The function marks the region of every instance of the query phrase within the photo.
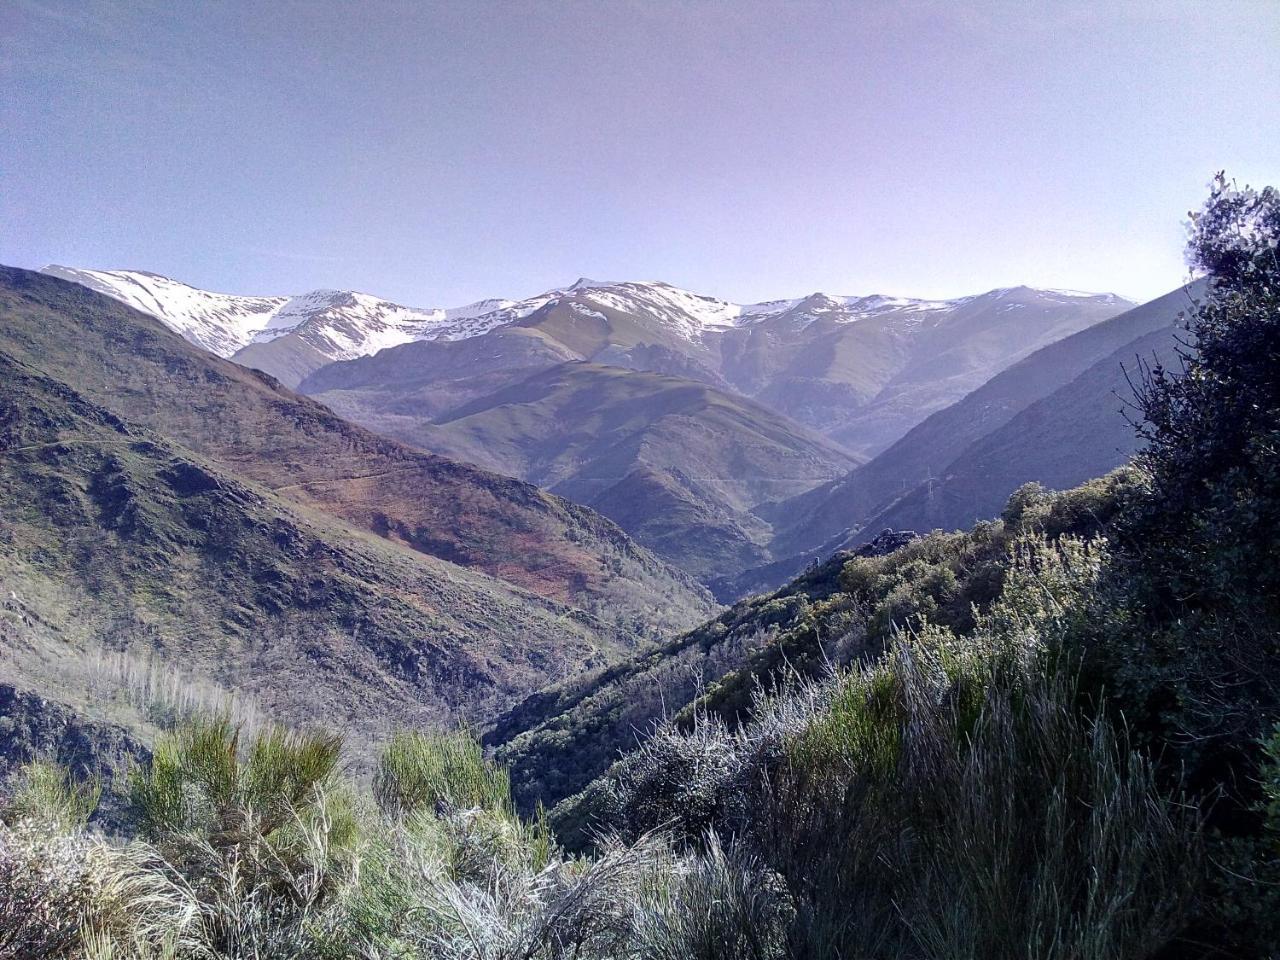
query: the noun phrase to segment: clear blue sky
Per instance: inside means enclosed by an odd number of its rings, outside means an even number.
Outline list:
[[[1019,283],[1158,295],[1183,278],[1182,222],[1219,167],[1256,184],[1280,180],[1280,0],[976,2],[625,2],[319,2],[2,0],[0,17],[0,263],[145,268],[213,289],[241,293],[294,293],[317,287],[358,288],[417,306],[458,305],[484,296],[529,294],[582,276],[663,280],[744,302],[814,292],[952,295]]]

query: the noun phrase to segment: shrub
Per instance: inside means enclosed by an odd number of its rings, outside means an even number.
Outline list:
[[[1257,855],[1267,848],[1262,814],[1265,753],[1259,745],[1280,714],[1280,570],[1272,560],[1280,535],[1280,192],[1237,187],[1220,174],[1203,209],[1193,215],[1188,259],[1205,277],[1204,294],[1191,303],[1184,345],[1174,369],[1141,366],[1136,372],[1136,428],[1145,445],[1135,459],[1137,481],[1113,524],[1113,559],[1093,610],[1091,627],[1080,631],[1091,695],[1128,719],[1136,741],[1158,760],[1165,783],[1181,782],[1198,798],[1213,834],[1214,888],[1220,892],[1196,921],[1195,937],[1245,956],[1269,951],[1279,930],[1258,920],[1275,904],[1274,887]]]
[[[1146,445],[1135,459],[1145,488],[1125,512],[1116,538],[1115,615],[1122,628],[1101,639],[1116,647],[1111,665],[1128,710],[1176,764],[1189,766],[1198,787],[1235,791],[1253,778],[1239,775],[1257,760],[1257,740],[1280,713],[1280,690],[1274,679],[1280,666],[1280,577],[1276,564],[1268,562],[1280,535],[1280,192],[1237,188],[1220,174],[1203,209],[1194,215],[1188,258],[1208,275],[1205,299],[1193,305],[1180,370],[1142,368],[1137,387],[1138,431]],[[1251,795],[1214,813],[1217,818],[1252,802]]]
[[[1200,876],[1195,813],[1156,787],[1149,763],[1130,751],[1108,722],[1078,713],[1074,675],[1062,644],[1077,629],[1104,558],[1098,550],[1067,538],[1056,545],[1025,538],[1015,544],[1004,591],[966,639],[931,624],[895,639],[884,659],[761,701],[756,722],[734,733],[709,725],[692,755],[718,757],[706,796],[737,798],[737,803],[685,803],[692,816],[683,829],[702,825],[710,808],[714,825],[748,846],[781,880],[785,894],[775,903],[795,906],[787,946],[795,958],[898,956],[917,958],[1126,958],[1148,956],[1175,937]],[[667,735],[650,749],[666,759],[658,768],[677,770],[682,753]],[[651,791],[632,791],[624,781],[618,792],[624,804],[646,805]],[[637,766],[623,762],[621,778]],[[637,813],[624,808],[624,823]]]
[[[736,794],[734,780],[739,761],[732,738],[722,723],[712,718],[702,718],[686,734],[669,722],[659,725],[637,748],[618,763],[611,778],[610,811],[619,813],[618,819],[604,819],[597,810],[597,819],[632,839],[654,831],[670,831],[683,843],[698,843],[715,824],[723,821]]]
[[[316,951],[309,932],[328,923],[328,912],[355,871],[354,850],[358,836],[353,800],[339,779],[340,737],[296,733],[277,728],[261,734],[242,752],[238,729],[224,717],[191,721],[157,742],[150,768],[134,777],[132,794],[141,830],[162,852],[166,865],[181,876],[198,902],[207,944],[230,955],[308,956]]]
[[[0,827],[0,957],[4,960],[40,960],[72,956],[80,941],[81,921],[92,899],[93,885],[87,862],[86,842],[74,836],[59,836],[23,825],[17,829]]]
[[[0,818],[10,824],[23,820],[35,821],[51,829],[64,832],[72,832],[85,825],[97,808],[101,793],[101,784],[95,779],[77,780],[59,765],[49,761],[34,761],[21,768],[15,778],[11,794],[0,809]]]
[[[642,898],[635,922],[640,957],[644,960],[782,960],[786,955],[787,930],[792,917],[781,879],[737,845],[725,848],[713,832],[705,838],[703,854],[686,862],[668,881],[653,888]]]
[[[396,734],[381,755],[374,781],[374,793],[380,808],[388,815],[401,816],[422,809],[438,810],[446,807],[460,809],[476,808],[507,812],[511,810],[510,782],[507,771],[484,757],[482,748],[472,737],[460,731],[452,733],[403,732]]]

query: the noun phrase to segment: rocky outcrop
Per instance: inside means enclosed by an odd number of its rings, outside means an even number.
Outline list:
[[[149,760],[150,750],[121,726],[86,719],[68,706],[11,685],[0,683],[0,793],[24,764],[40,758],[57,762],[78,776],[100,777],[103,787],[102,800],[93,820],[105,830],[118,831],[123,828],[126,811],[127,777],[131,767]]]
[[[853,555],[861,557],[873,557],[886,555],[912,542],[920,537],[919,533],[909,530],[894,530],[890,528],[886,528],[874,538],[853,551]]]

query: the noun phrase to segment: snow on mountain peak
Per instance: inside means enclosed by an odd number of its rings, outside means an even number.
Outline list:
[[[49,264],[41,272],[80,284],[154,316],[192,342],[221,356],[228,357],[251,339],[254,333],[268,324],[272,316],[288,301],[288,297],[247,297],[205,291],[155,273],[124,270],[88,270]]]
[[[929,315],[949,311],[978,297],[932,300],[876,295],[857,297],[814,292],[807,297],[741,304],[695,293],[661,281],[597,281],[583,276],[570,285],[521,300],[493,298],[450,309],[409,307],[356,291],[318,289],[295,296],[247,297],[205,291],[151,272],[122,270],[88,270],[51,265],[42,271],[92,288],[154,316],[192,342],[226,358],[252,343],[262,344],[293,334],[332,360],[350,359],[414,340],[461,340],[522,320],[548,305],[565,301],[581,315],[607,319],[610,312],[639,317],[690,343],[739,327],[801,330],[816,322],[845,324],[876,316],[906,332],[920,326]],[[1107,303],[1125,302],[1112,294],[1010,287],[978,295],[985,298],[1043,299],[1088,298]]]
[[[617,285],[611,281],[599,281],[584,277],[580,277],[566,289],[570,291],[577,291],[595,288],[612,286]]]

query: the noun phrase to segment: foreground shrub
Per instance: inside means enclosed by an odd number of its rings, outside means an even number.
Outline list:
[[[82,920],[92,901],[94,886],[88,863],[86,845],[76,837],[51,835],[25,824],[15,828],[0,828],[0,957],[4,960],[36,960],[70,956],[79,943]]]
[[[382,753],[374,781],[374,794],[382,811],[390,816],[401,816],[418,810],[452,808],[457,809],[478,808],[494,811],[512,811],[508,771],[484,757],[482,749],[475,739],[460,731],[450,733],[401,732],[395,735]]]
[[[165,866],[179,874],[199,905],[203,934],[210,947],[232,956],[306,956],[314,953],[309,931],[324,929],[356,865],[357,824],[352,798],[339,777],[341,738],[275,729],[258,735],[245,751],[241,747],[238,729],[224,717],[192,721],[158,741],[150,768],[135,777],[132,793],[141,833],[161,851]]]
[[[1239,187],[1220,174],[1203,209],[1193,214],[1188,260],[1205,278],[1202,294],[1189,305],[1185,345],[1173,367],[1140,367],[1135,373],[1135,426],[1145,445],[1135,458],[1139,486],[1114,525],[1112,562],[1099,591],[1091,626],[1079,633],[1091,692],[1097,701],[1128,718],[1135,741],[1159,762],[1164,783],[1182,782],[1202,806],[1214,845],[1211,858],[1216,894],[1196,919],[1195,940],[1218,944],[1234,956],[1271,954],[1280,931],[1275,921],[1275,852],[1266,844],[1263,743],[1280,716],[1280,567],[1273,561],[1280,533],[1280,192]]]
[[[706,834],[703,855],[685,860],[665,883],[656,884],[642,901],[636,917],[636,939],[641,946],[640,955],[647,960],[781,960],[786,954],[787,928],[792,919],[790,905],[780,878],[739,846],[724,847],[715,833]]]
[[[96,779],[78,780],[62,767],[50,761],[36,761],[23,766],[15,778],[10,797],[0,807],[0,818],[9,823],[24,821],[39,823],[50,829],[65,832],[72,832],[84,826],[97,808],[101,794],[101,785]]]
[[[717,757],[685,782],[686,807],[699,827],[710,810],[717,829],[733,835],[782,880],[779,908],[795,909],[787,946],[794,957],[1037,958],[1124,960],[1151,955],[1176,936],[1200,880],[1196,814],[1157,788],[1150,765],[1128,748],[1109,722],[1080,714],[1073,670],[1061,647],[1082,619],[1102,561],[1098,551],[1068,538],[1055,547],[1028,539],[1016,544],[1004,590],[967,639],[927,623],[915,634],[899,636],[883,660],[760,702],[757,721],[733,733],[711,725],[680,746],[670,730],[620,766],[613,794],[626,824],[651,819],[650,784],[680,777],[692,757]],[[677,817],[679,804],[662,811]]]
[[[50,832],[46,825],[26,821],[0,829],[0,959],[29,960],[58,957],[91,960],[148,960],[152,958],[207,956],[200,907],[193,893],[152,847],[141,843],[116,843],[82,831],[61,834]]]

